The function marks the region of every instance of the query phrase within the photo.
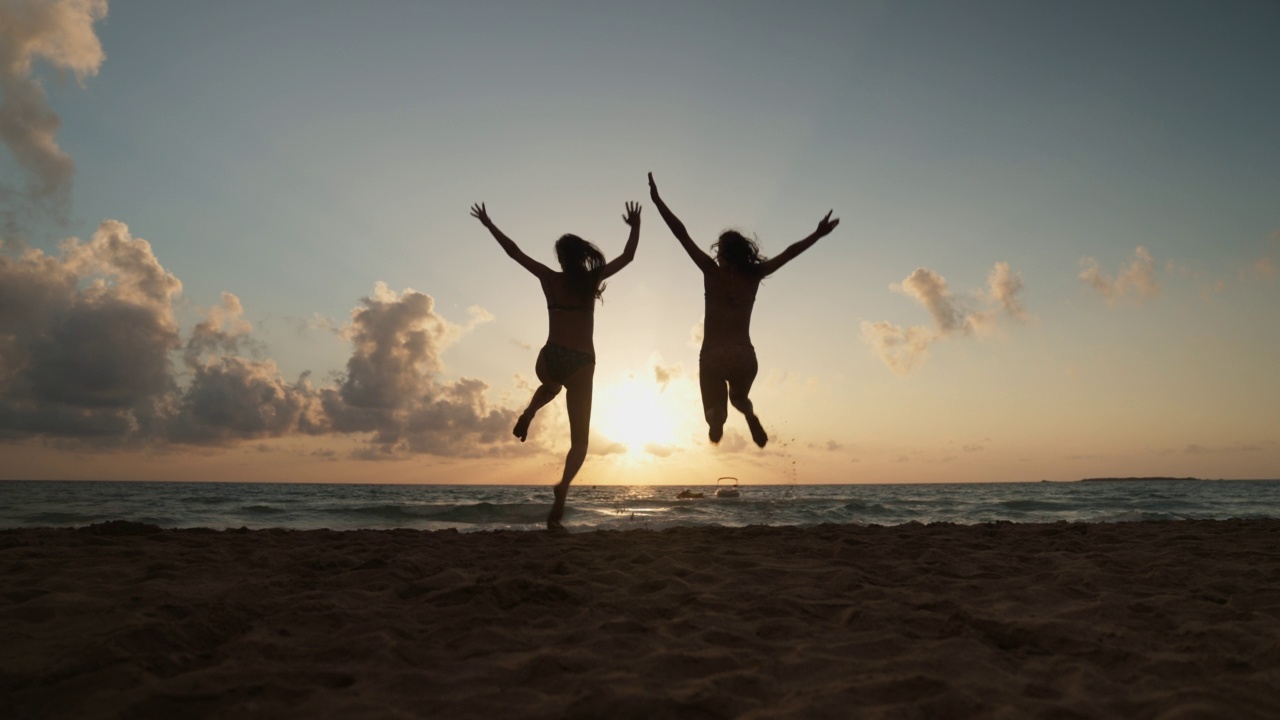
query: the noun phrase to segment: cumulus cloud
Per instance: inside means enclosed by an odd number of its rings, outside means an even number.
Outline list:
[[[124,223],[104,221],[88,243],[69,238],[55,257],[33,249],[16,256],[0,254],[0,438],[92,439],[101,443],[222,445],[291,435],[352,434],[367,437],[367,456],[391,458],[420,453],[469,457],[517,450],[510,432],[517,412],[489,404],[486,383],[470,377],[444,382],[440,352],[476,325],[492,318],[484,309],[471,308],[466,324],[457,325],[436,314],[432,297],[412,290],[397,294],[381,284],[355,308],[340,334],[353,345],[345,373],[330,387],[314,388],[306,372],[294,380],[283,379],[274,360],[246,357],[259,351],[239,298],[226,292],[182,342],[173,307],[182,289],[180,281],[161,266],[147,241],[133,237]]]
[[[341,432],[369,432],[380,454],[419,453],[472,456],[495,452],[510,441],[510,431],[517,414],[513,409],[490,407],[485,398],[488,386],[480,380],[464,378],[448,384],[437,378],[442,366],[439,353],[468,329],[451,323],[435,312],[433,297],[409,289],[398,295],[379,282],[373,295],[361,299],[344,334],[354,347],[339,385],[321,390],[321,402],[334,430]],[[488,314],[472,311],[472,324],[485,321]]]
[[[58,257],[32,249],[16,258],[0,255],[0,434],[9,437],[44,435],[64,437],[108,437],[123,441],[155,431],[165,398],[174,390],[170,352],[181,346],[172,308],[173,299],[181,290],[181,283],[159,265],[147,241],[132,237],[124,223],[104,221],[87,244],[73,238],[62,243]]]
[[[236,354],[249,339],[252,326],[243,316],[243,309],[236,295],[224,292],[221,305],[209,309],[204,320],[195,327],[185,347],[184,362],[192,376],[189,386],[175,400],[166,434],[169,440],[184,443],[222,445],[242,440],[284,436],[297,433],[318,434],[328,429],[328,423],[322,412],[317,393],[311,388],[306,372],[294,384],[284,382],[274,360],[252,360]]]
[[[1159,294],[1160,288],[1154,258],[1144,246],[1138,246],[1131,261],[1126,265],[1113,277],[1102,270],[1094,258],[1086,257],[1081,260],[1081,271],[1078,277],[1088,286],[1100,294],[1111,305],[1129,297],[1138,301],[1154,297]]]
[[[41,83],[33,74],[33,62],[40,59],[59,72],[69,73],[80,83],[97,72],[105,58],[93,25],[107,15],[107,0],[4,0],[0,5],[0,104],[0,138],[12,158],[27,176],[27,187],[19,189],[0,185],[0,201],[8,231],[14,230],[22,212],[30,208],[48,208],[60,216],[65,213],[74,166],[72,159],[58,146],[56,135],[62,121],[51,108]]]
[[[943,275],[926,268],[919,268],[900,283],[893,283],[890,288],[918,301],[932,317],[933,327],[918,326],[904,327],[885,321],[862,321],[861,326],[862,336],[891,371],[900,374],[908,373],[923,361],[931,344],[944,337],[994,331],[1001,316],[1006,316],[1017,322],[1027,321],[1028,314],[1021,298],[1023,284],[1020,274],[1012,271],[1007,263],[998,261],[988,275],[988,287],[965,297],[954,295]]]
[[[947,334],[958,330],[967,331],[966,316],[957,305],[954,297],[947,285],[946,279],[934,271],[924,268],[918,268],[899,284],[893,284],[891,288],[916,299],[923,305],[933,318],[935,326],[940,333]]]

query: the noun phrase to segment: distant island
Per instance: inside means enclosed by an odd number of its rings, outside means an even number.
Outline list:
[[[1188,481],[1204,481],[1203,479],[1192,477],[1126,477],[1122,478],[1118,477],[1103,477],[1101,478],[1086,478],[1079,481],[1087,483],[1094,482],[1145,482],[1158,481],[1162,482],[1175,481],[1183,482]]]

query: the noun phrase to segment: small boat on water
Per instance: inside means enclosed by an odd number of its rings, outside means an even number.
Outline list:
[[[680,492],[676,497],[679,499],[701,499],[705,497],[705,493],[700,492],[694,493],[687,489]]]
[[[725,476],[717,479],[717,489],[715,493],[716,497],[723,498],[735,498],[740,497],[740,492],[738,486],[738,479],[735,477]],[[722,481],[732,481],[732,485],[726,484],[722,485]]]

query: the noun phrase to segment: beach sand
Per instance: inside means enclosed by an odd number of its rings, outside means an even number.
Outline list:
[[[1280,520],[1104,524],[690,528],[555,535],[543,532],[301,531],[164,530],[122,522],[84,528],[0,530],[0,716],[5,718],[398,717],[672,718],[831,717],[1280,718]]]

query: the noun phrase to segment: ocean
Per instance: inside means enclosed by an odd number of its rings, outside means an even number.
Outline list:
[[[1280,481],[1188,481],[1146,480],[1109,482],[916,484],[912,485],[743,485],[737,498],[715,497],[715,486],[686,488],[706,495],[699,499],[677,499],[682,487],[581,485],[571,488],[564,525],[572,532],[682,526],[815,525],[826,523],[895,525],[907,523],[1086,522],[1164,521],[1186,519],[1280,518]],[[91,481],[0,481],[0,528],[81,526],[113,520],[127,520],[167,527],[332,529],[389,528],[484,530],[530,530],[542,528],[551,500],[550,486],[127,482]]]

